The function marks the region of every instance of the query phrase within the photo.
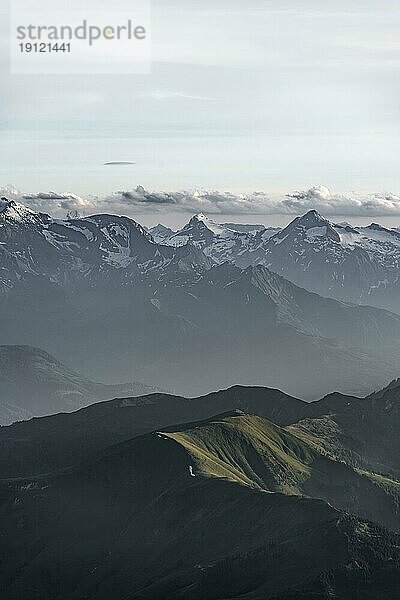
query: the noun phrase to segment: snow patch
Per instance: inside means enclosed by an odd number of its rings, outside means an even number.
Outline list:
[[[327,231],[327,227],[325,226],[319,226],[315,227],[312,227],[307,230],[306,233],[307,238],[312,239],[316,237],[322,237],[326,236]]]
[[[70,222],[62,221],[61,220],[60,224],[82,234],[89,242],[94,240],[94,236],[92,232],[87,228],[83,227],[79,227],[71,224]]]
[[[195,215],[194,219],[198,221],[203,223],[206,227],[216,235],[219,235],[226,231],[224,227],[223,227],[217,223],[207,218],[203,213],[198,213],[200,214]]]
[[[48,243],[49,243],[55,247],[62,248],[70,248],[73,246],[79,248],[79,246],[76,242],[72,242],[67,240],[60,234],[55,233],[50,231],[46,229],[43,229],[42,233]]]

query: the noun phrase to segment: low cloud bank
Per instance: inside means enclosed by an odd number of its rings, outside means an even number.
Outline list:
[[[133,216],[146,213],[181,212],[191,214],[201,212],[212,215],[256,214],[261,215],[298,215],[314,208],[324,215],[345,215],[357,217],[393,216],[400,215],[400,197],[391,193],[376,193],[364,194],[358,193],[336,194],[324,186],[320,185],[304,191],[291,192],[282,197],[269,196],[263,192],[255,192],[248,194],[234,194],[229,192],[209,191],[182,191],[168,192],[147,190],[141,185],[132,190],[121,190],[105,197],[91,196],[84,198],[71,193],[44,192],[34,193],[24,193],[12,187],[0,188],[0,195],[21,202],[35,211],[48,213],[57,217],[62,217],[69,213],[76,211],[82,215],[104,212]]]

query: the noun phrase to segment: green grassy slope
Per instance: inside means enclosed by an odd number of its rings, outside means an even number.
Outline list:
[[[9,427],[0,427],[0,477],[24,476],[50,472],[57,469],[76,464],[99,452],[106,447],[142,434],[150,432],[159,427],[206,418],[214,414],[236,408],[246,411],[260,414],[280,424],[287,424],[300,419],[307,404],[280,391],[264,388],[236,386],[201,398],[190,399],[164,394],[154,394],[136,398],[125,398],[95,404],[71,414],[61,414],[14,424]]]
[[[387,598],[394,598],[400,582],[398,535],[359,516],[350,516],[340,509],[350,499],[360,516],[371,510],[371,499],[383,510],[385,493],[383,488],[370,477],[322,455],[313,447],[279,426],[259,417],[236,412],[180,427],[166,428],[109,447],[80,466],[46,476],[2,481],[0,485],[0,515],[3,525],[0,550],[3,557],[0,585],[7,600],[54,600],[162,599],[214,600],[241,599],[266,600],[304,597],[325,600],[333,596],[341,600],[377,600],[384,596],[375,593],[379,580],[385,574]],[[381,520],[392,519],[389,500]]]
[[[400,438],[398,434],[400,427],[400,386],[394,383],[384,390],[364,399],[359,399],[334,395],[316,403],[312,403],[307,410],[309,416],[292,425],[290,431],[319,448],[323,448],[325,452],[331,456],[345,461],[353,466],[397,479],[400,477]]]
[[[194,427],[186,425],[182,431],[163,432],[162,435],[174,440],[184,447],[192,457],[193,469],[208,477],[219,477],[272,492],[279,492],[289,495],[302,495],[322,499],[339,509],[354,513],[377,521],[386,526],[396,530],[400,528],[398,509],[400,502],[400,483],[395,480],[379,477],[372,473],[353,468],[341,461],[325,455],[314,444],[310,444],[288,431],[258,416],[241,414],[237,412],[213,418]]]

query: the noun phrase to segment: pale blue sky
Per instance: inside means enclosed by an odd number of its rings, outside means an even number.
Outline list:
[[[176,0],[172,2],[152,1],[152,70],[150,75],[57,76],[53,75],[10,75],[2,35],[2,92],[0,98],[0,185],[12,184],[22,190],[32,192],[53,190],[102,195],[143,185],[147,188],[169,190],[200,187],[243,192],[262,190],[271,195],[322,184],[337,192],[400,192],[399,160],[400,90],[400,3],[392,0],[342,0],[210,1]],[[135,161],[136,165],[105,167],[106,161]]]

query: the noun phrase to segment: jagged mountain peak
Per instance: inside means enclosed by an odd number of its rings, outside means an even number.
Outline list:
[[[311,209],[306,213],[302,216],[299,218],[303,221],[306,220],[310,220],[314,222],[326,222],[327,220],[320,212],[315,209]]]
[[[0,227],[0,249],[9,257],[10,267],[3,270],[0,282],[12,288],[17,282],[25,279],[28,273],[40,274],[48,280],[64,285],[66,281],[77,290],[113,280],[116,285],[130,285],[134,280],[145,275],[172,278],[183,273],[188,276],[192,273],[209,268],[209,259],[198,249],[173,248],[159,244],[147,230],[134,220],[128,217],[109,214],[96,214],[81,218],[55,219],[46,214],[36,213],[16,202],[3,200],[3,210],[0,214],[0,220],[4,227]]]
[[[8,221],[32,221],[33,218],[37,217],[37,213],[36,213],[27,207],[25,205],[14,200],[10,200],[3,196],[0,201],[0,214],[2,218]]]
[[[208,220],[204,213],[200,212],[193,216],[191,220],[198,221],[206,221]]]
[[[157,232],[158,233],[172,234],[176,232],[172,229],[160,223],[159,223],[155,226],[150,228],[149,231],[152,234]]]
[[[202,213],[198,213],[191,217],[184,227],[176,232],[168,238],[168,245],[175,246],[185,245],[190,241],[202,249],[208,244],[214,241],[216,241],[228,234],[234,234],[234,232],[230,232],[228,229],[212,220]]]
[[[261,264],[294,283],[310,291],[340,300],[377,306],[399,313],[399,282],[398,273],[400,265],[400,230],[390,229],[374,223],[366,227],[354,226],[347,222],[335,223],[314,208],[295,218],[283,229],[270,227],[257,229],[249,225],[237,225],[230,223],[217,223],[201,212],[193,216],[184,227],[172,235],[163,236],[162,240],[166,245],[179,246],[192,242],[216,263],[230,262],[244,269],[251,265]]]
[[[316,210],[312,209],[303,215],[298,217],[291,222],[288,226],[289,227],[294,224],[297,226],[301,226],[307,229],[312,227],[323,226],[331,226],[331,224],[328,219],[327,219]]]
[[[220,234],[224,231],[224,227],[220,225],[211,219],[207,217],[204,213],[198,213],[192,217],[188,223],[183,229],[197,227],[206,228],[216,235]]]
[[[163,244],[168,244],[168,240],[176,233],[176,231],[160,223],[152,227],[148,228],[148,232],[152,237],[156,243]]]
[[[317,210],[313,209],[303,215],[296,218],[292,221],[283,229],[272,237],[273,242],[278,243],[278,244],[285,240],[289,241],[293,236],[297,238],[304,238],[308,241],[315,241],[316,239],[327,238],[339,243],[341,240],[339,233],[335,229],[332,223],[318,212]]]

